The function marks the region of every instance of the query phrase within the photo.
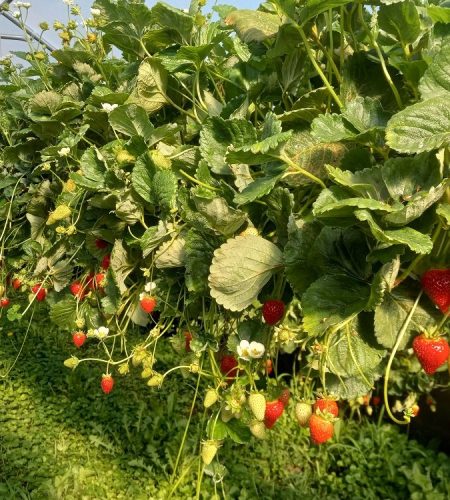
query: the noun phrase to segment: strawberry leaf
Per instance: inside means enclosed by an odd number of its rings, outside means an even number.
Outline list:
[[[395,114],[387,124],[386,133],[387,144],[392,148],[401,153],[419,153],[436,149],[450,145],[450,114],[448,106],[448,95],[440,95],[412,105]]]
[[[49,314],[50,320],[61,328],[65,330],[71,330],[75,328],[75,322],[77,315],[77,306],[76,301],[72,298],[68,298],[59,301],[54,304],[50,307],[50,312]]]
[[[282,254],[277,246],[261,237],[253,236],[239,236],[229,240],[214,252],[212,264],[210,268],[209,283],[211,295],[219,304],[233,311],[241,311],[250,305],[257,297],[262,288],[268,281],[274,272],[282,267]]]
[[[390,292],[385,294],[383,302],[375,309],[375,334],[378,341],[383,347],[390,349],[394,346],[395,342],[408,314],[413,306],[415,298],[414,291],[402,286],[399,286]],[[412,333],[421,331],[425,328],[432,328],[436,326],[439,316],[429,303],[426,308],[423,302],[418,305],[410,323],[409,324],[405,336],[400,345],[400,349],[404,348],[408,345]]]
[[[331,345],[329,346],[327,358],[327,366],[331,372],[340,377],[355,377],[359,378],[366,383],[367,390],[371,389],[370,381],[367,379],[366,374],[370,375],[380,363],[385,353],[383,350],[373,347],[363,340],[357,330],[359,324],[355,321],[347,325],[334,336]]]
[[[302,304],[304,315],[304,327],[309,335],[319,336],[325,333],[328,328],[333,327],[337,328],[349,318],[356,315],[365,309],[370,295],[370,289],[368,285],[356,279],[346,276],[337,276],[325,275],[314,282],[305,292],[302,297]]]

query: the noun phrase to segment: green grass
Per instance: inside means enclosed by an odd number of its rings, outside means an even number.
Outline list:
[[[99,388],[100,368],[81,365],[74,373],[64,367],[62,362],[74,351],[66,335],[58,336],[52,333],[44,337],[35,334],[28,339],[18,363],[7,377],[0,380],[0,499],[164,499],[173,490],[173,498],[195,498],[199,466],[198,443],[202,435],[203,411],[199,403],[193,418],[186,445],[175,482],[170,484],[171,474],[186,423],[194,390],[193,381],[177,375],[170,378],[160,391],[148,388],[138,374],[118,379],[112,395],[104,396]],[[421,446],[391,425],[342,421],[338,435],[332,444],[319,448],[310,446],[307,432],[295,424],[292,405],[265,441],[242,445],[226,442],[219,452],[220,461],[206,471],[201,486],[201,498],[212,498],[215,480],[224,479],[216,483],[218,495],[236,499],[277,498],[289,499],[318,497],[329,499],[355,498],[374,499],[383,498],[444,499],[450,496],[450,461],[447,456]],[[22,339],[0,332],[0,374],[4,374],[15,358]]]

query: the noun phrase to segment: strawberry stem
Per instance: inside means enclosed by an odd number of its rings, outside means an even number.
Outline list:
[[[202,376],[201,371],[202,373],[203,357],[199,363],[199,371],[195,391],[191,406],[190,412],[181,443],[178,452],[171,478],[171,484],[173,484],[178,467],[184,447],[189,429],[193,413],[198,395],[199,390],[200,382]],[[174,492],[177,484],[175,484],[174,487],[170,493],[170,497]]]
[[[384,388],[383,392],[385,407],[387,412],[390,418],[396,423],[402,425],[407,425],[410,421],[410,417],[406,416],[404,420],[400,420],[395,417],[392,412],[389,405],[388,396],[388,389],[389,379],[391,368],[393,361],[401,343],[411,321],[418,304],[423,293],[423,291],[420,291],[400,331],[396,342],[390,356],[387,366],[385,374],[384,383]]]
[[[437,336],[439,331],[441,330],[446,322],[450,315],[450,307],[439,324],[434,331],[433,334]]]

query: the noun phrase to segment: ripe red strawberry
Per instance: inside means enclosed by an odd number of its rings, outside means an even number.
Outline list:
[[[113,389],[114,385],[114,380],[112,376],[108,374],[104,374],[102,377],[101,383],[101,387],[103,391],[105,394],[109,394]]]
[[[371,404],[376,407],[380,405],[381,401],[381,397],[376,395],[372,397]]]
[[[81,331],[76,331],[78,332],[74,332],[72,338],[74,345],[78,348],[80,348],[85,342],[87,337],[85,333]]]
[[[278,398],[278,401],[282,402],[282,403],[285,407],[288,405],[290,397],[290,392],[287,388],[283,390]]]
[[[110,254],[108,254],[104,256],[101,262],[101,267],[105,270],[107,270],[110,266],[110,261],[111,257]]]
[[[70,286],[70,291],[72,295],[80,299],[81,300],[85,297],[86,293],[81,283],[77,281],[74,281]]]
[[[185,350],[186,352],[190,352],[191,350],[190,344],[192,339],[193,338],[191,333],[189,331],[185,331],[184,333],[185,341]]]
[[[103,249],[107,248],[109,244],[104,240],[100,239],[96,239],[95,242],[95,246],[99,249]]]
[[[12,280],[12,285],[15,290],[17,290],[21,287],[22,283],[20,279],[18,278],[16,278]]]
[[[4,297],[0,299],[0,308],[6,308],[8,307],[10,303],[10,299]]]
[[[41,301],[45,300],[47,294],[47,290],[43,287],[42,288],[40,283],[36,284],[31,288],[31,289],[33,293],[34,293],[36,297],[36,301],[40,302]]]
[[[157,304],[157,301],[155,297],[149,296],[143,296],[140,300],[140,306],[143,311],[148,314],[151,314],[154,310]]]
[[[314,410],[316,413],[318,409],[319,410],[323,413],[327,412],[331,414],[333,417],[337,417],[339,412],[339,409],[337,404],[334,400],[327,398],[317,399],[314,405]]]
[[[421,365],[426,373],[430,375],[435,373],[435,371],[447,361],[450,351],[448,342],[443,338],[429,338],[422,334],[414,338],[413,343],[413,349]]]
[[[88,286],[91,290],[98,289],[100,290],[103,289],[103,284],[105,277],[106,276],[102,273],[98,273],[94,275],[94,274],[90,273],[87,284]]]
[[[234,356],[230,355],[224,355],[220,363],[220,369],[223,374],[227,376],[229,380],[236,377],[238,373],[238,363]]]
[[[309,420],[309,426],[311,438],[314,444],[321,444],[327,441],[333,437],[334,431],[334,426],[332,422],[317,414],[313,414]]]
[[[265,322],[269,325],[274,325],[279,322],[282,318],[285,310],[285,306],[283,302],[279,300],[267,300],[263,305],[262,312]]]
[[[418,404],[414,404],[411,408],[412,416],[416,417],[418,416],[420,412],[420,408]]]
[[[429,297],[439,308],[444,314],[449,310],[450,306],[450,269],[430,269],[422,275],[421,281],[423,289]]]
[[[271,359],[267,359],[269,360],[266,360],[265,369],[267,375],[270,375],[273,371],[273,364]]]
[[[282,415],[284,410],[284,406],[282,402],[278,400],[275,401],[267,402],[265,412],[264,421],[266,428],[270,429],[274,426],[276,422]]]

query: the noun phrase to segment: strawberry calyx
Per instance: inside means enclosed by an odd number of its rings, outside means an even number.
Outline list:
[[[333,417],[337,417],[339,413],[339,408],[337,403],[335,399],[331,397],[325,396],[321,396],[315,401],[314,406],[314,412],[330,413]]]

